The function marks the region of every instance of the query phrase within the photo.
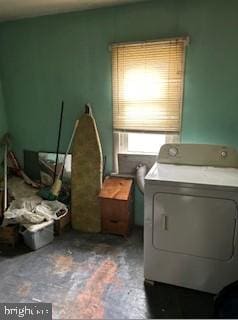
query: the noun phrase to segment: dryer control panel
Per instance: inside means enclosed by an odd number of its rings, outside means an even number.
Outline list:
[[[200,166],[226,167],[234,168],[238,168],[238,150],[232,147],[218,145],[200,144],[166,144],[161,147],[158,157],[157,162],[166,164],[170,164]]]

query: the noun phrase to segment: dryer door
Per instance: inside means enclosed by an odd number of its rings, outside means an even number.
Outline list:
[[[153,233],[153,244],[155,248],[162,250],[190,255],[226,261],[232,257],[233,253],[233,246],[236,223],[236,216],[237,210],[235,202],[231,200],[214,198],[183,195],[162,193],[157,193],[154,198]]]

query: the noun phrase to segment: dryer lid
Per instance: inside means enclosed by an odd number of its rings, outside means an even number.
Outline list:
[[[165,164],[155,163],[147,175],[145,179],[148,180],[173,182],[180,183],[186,183],[208,185],[222,186],[233,187],[238,187],[238,169],[232,168],[224,168],[204,166],[193,166],[181,165]]]

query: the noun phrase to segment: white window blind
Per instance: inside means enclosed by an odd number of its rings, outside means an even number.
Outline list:
[[[114,130],[153,132],[180,132],[181,122],[181,114],[183,98],[184,68],[185,46],[186,42],[185,38],[172,39],[159,41],[128,44],[112,44],[112,51],[113,109],[113,122]]]

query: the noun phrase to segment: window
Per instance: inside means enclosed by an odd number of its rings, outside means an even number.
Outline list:
[[[119,143],[115,148],[118,152],[139,153],[158,153],[158,147],[169,141],[178,141],[181,128],[181,118],[183,94],[185,46],[187,41],[185,38],[172,39],[150,42],[122,44],[112,44],[112,51],[113,109],[113,123],[115,143]]]
[[[117,153],[140,154],[157,155],[159,151],[161,146],[166,143],[179,143],[179,134],[152,133],[132,132],[124,132],[114,131],[114,152]]]

